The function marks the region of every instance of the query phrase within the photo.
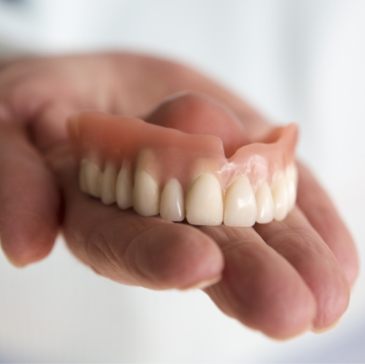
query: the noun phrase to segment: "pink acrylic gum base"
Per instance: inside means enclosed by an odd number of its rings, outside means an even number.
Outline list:
[[[105,161],[111,161],[120,166],[127,161],[134,170],[140,151],[146,151],[143,166],[161,185],[171,178],[177,178],[185,190],[198,175],[205,172],[210,172],[217,176],[224,191],[238,174],[246,174],[255,189],[263,181],[271,182],[276,171],[284,171],[286,167],[294,161],[294,155],[298,132],[296,124],[290,124],[284,127],[274,128],[270,134],[264,140],[242,146],[231,156],[226,157],[221,139],[212,135],[201,135],[184,133],[178,130],[148,123],[139,119],[112,115],[96,112],[84,112],[70,119],[69,128],[72,141],[78,159],[91,158],[102,166]]]

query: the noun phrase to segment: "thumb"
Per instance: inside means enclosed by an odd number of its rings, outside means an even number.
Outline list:
[[[212,135],[219,137],[222,140],[226,156],[230,156],[241,146],[250,142],[249,134],[244,124],[231,110],[209,97],[199,93],[185,92],[183,93],[178,93],[168,99],[162,103],[147,117],[147,121],[163,126],[180,130],[186,133]]]
[[[48,151],[54,147],[64,143],[68,141],[67,120],[69,116],[78,111],[78,108],[73,103],[65,101],[61,102],[54,102],[46,104],[34,115],[31,125],[31,129],[34,142],[41,151]]]

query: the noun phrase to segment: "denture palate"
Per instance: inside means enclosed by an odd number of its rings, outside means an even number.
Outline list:
[[[294,160],[294,155],[297,138],[297,126],[293,124],[273,129],[271,133],[259,142],[243,145],[232,155],[226,157],[221,139],[217,136],[190,134],[174,129],[148,123],[138,119],[93,112],[85,112],[72,117],[69,124],[69,131],[79,165],[79,177],[80,189],[85,193],[99,199],[106,205],[116,204],[121,209],[133,208],[137,214],[144,216],[154,216],[159,215],[164,219],[176,222],[186,220],[191,225],[221,225],[248,227],[258,223],[268,223],[274,220],[280,221],[284,219],[295,204],[297,187],[297,171]]]

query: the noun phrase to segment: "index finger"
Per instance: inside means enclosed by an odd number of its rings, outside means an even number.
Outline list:
[[[0,231],[2,247],[8,258],[17,266],[22,266],[36,261],[46,256],[53,246],[58,229],[58,213],[59,197],[51,173],[42,158],[28,140],[24,129],[14,123],[0,123]]]
[[[75,255],[99,274],[121,283],[136,285],[157,289],[176,288],[182,289],[194,287],[200,287],[219,280],[223,269],[223,257],[220,250],[213,240],[194,227],[183,224],[174,224],[158,218],[139,216],[129,210],[122,210],[101,204],[100,202],[80,192],[77,183],[75,163],[67,146],[64,150],[54,150],[51,157],[52,163],[61,182],[61,187],[64,192],[65,205],[63,229],[67,244]]]

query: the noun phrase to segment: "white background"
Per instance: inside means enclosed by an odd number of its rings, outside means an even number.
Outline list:
[[[16,54],[27,50],[35,53],[128,48],[165,54],[190,63],[219,79],[244,96],[274,120],[283,123],[294,120],[300,122],[302,134],[300,149],[301,155],[315,170],[330,191],[356,238],[361,256],[365,258],[363,212],[365,200],[365,146],[365,0],[260,0],[256,1],[212,0],[156,0],[92,1],[2,0],[0,4],[0,54]],[[275,342],[242,326],[221,314],[202,292],[157,292],[121,286],[95,275],[73,258],[60,241],[50,257],[43,262],[23,270],[16,270],[0,255],[0,362],[20,361],[97,362],[140,362],[144,361],[187,362],[365,362],[365,349],[363,343],[365,335],[365,278],[361,275],[355,288],[350,308],[335,330],[321,335],[309,334],[288,342]]]

